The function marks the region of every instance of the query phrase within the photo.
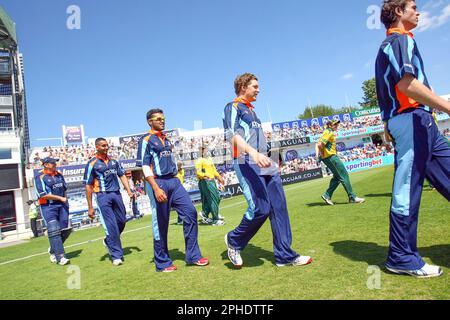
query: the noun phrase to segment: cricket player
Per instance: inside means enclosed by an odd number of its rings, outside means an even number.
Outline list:
[[[100,220],[106,234],[106,237],[103,243],[108,249],[113,265],[118,267],[124,263],[123,252],[120,236],[125,228],[126,222],[126,210],[120,190],[119,180],[120,180],[132,201],[135,196],[131,190],[124,170],[118,160],[108,157],[109,143],[103,138],[99,138],[95,140],[96,152],[96,156],[89,160],[85,168],[84,179],[88,209],[88,214],[91,219],[95,219],[95,210],[93,206],[92,195],[95,194],[97,204],[100,214]]]
[[[395,168],[390,217],[390,245],[386,266],[388,270],[396,274],[405,274],[420,278],[438,277],[443,274],[442,267],[427,264],[418,252],[417,241],[418,216],[423,186],[425,177],[450,202],[450,148],[440,132],[432,116],[432,108],[450,114],[450,103],[436,95],[431,90],[425,71],[424,63],[412,31],[418,25],[420,13],[418,12],[416,2],[412,0],[385,0],[382,8],[381,19],[387,30],[387,36],[381,45],[376,61],[376,78],[377,94],[385,127],[385,137],[395,145]]]
[[[58,159],[48,157],[42,160],[44,168],[35,178],[35,187],[41,210],[42,215],[46,225],[50,246],[48,251],[50,255],[50,262],[62,265],[68,264],[71,261],[66,257],[63,245],[73,230],[69,225],[69,209],[68,200],[66,196],[67,185],[62,174],[56,170]]]
[[[147,122],[151,129],[148,133],[141,138],[138,145],[137,165],[142,167],[146,183],[146,191],[151,203],[154,247],[154,259],[157,272],[172,272],[178,269],[169,256],[168,245],[168,230],[171,206],[179,214],[184,223],[184,233],[186,248],[185,262],[190,265],[205,266],[209,264],[209,260],[202,257],[198,243],[198,235],[197,212],[188,194],[177,177],[177,166],[173,158],[171,142],[166,137],[163,132],[165,128],[165,117],[162,109],[152,109],[147,114]]]
[[[241,253],[269,217],[272,229],[275,260],[277,266],[281,267],[290,265],[299,266],[311,263],[312,259],[308,256],[301,256],[291,248],[292,242],[292,234],[286,200],[278,165],[268,157],[268,145],[264,135],[260,119],[256,116],[255,107],[251,104],[256,100],[260,90],[258,80],[255,75],[247,73],[237,77],[234,84],[237,97],[234,101],[225,106],[223,120],[226,140],[231,143],[233,154],[233,164],[246,199],[249,206],[239,226],[224,236],[227,247],[229,259],[236,268],[241,268],[243,264]]]
[[[224,181],[220,174],[219,174],[211,157],[207,157],[208,150],[205,146],[201,146],[199,151],[201,156],[195,161],[196,172],[202,202],[202,209],[201,214],[203,223],[212,225],[213,226],[222,226],[226,223],[221,218],[219,213],[220,197],[219,190],[216,183],[216,178],[221,185],[220,189],[224,185]],[[211,213],[212,219],[208,218]]]
[[[330,183],[328,190],[322,195],[322,199],[329,205],[334,205],[331,199],[332,199],[333,194],[339,185],[342,184],[348,196],[350,203],[364,203],[365,199],[357,197],[353,191],[348,173],[344,165],[337,155],[336,146],[336,140],[335,133],[341,121],[334,120],[329,123],[322,136],[316,145],[316,156],[319,161],[323,161],[333,174],[333,177]]]

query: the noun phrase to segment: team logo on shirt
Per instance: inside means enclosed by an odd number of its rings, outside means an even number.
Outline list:
[[[172,153],[171,151],[165,150],[167,151],[163,151],[160,153],[160,157],[171,157]]]
[[[56,183],[58,184],[54,184],[52,187],[53,190],[55,190],[59,188],[62,188],[63,187],[63,183]]]
[[[107,177],[110,175],[115,174],[117,174],[117,171],[114,169],[108,169],[110,170],[106,170],[104,173],[104,176]]]
[[[251,123],[253,129],[257,129],[262,128],[262,125],[256,121],[253,121],[252,124]]]

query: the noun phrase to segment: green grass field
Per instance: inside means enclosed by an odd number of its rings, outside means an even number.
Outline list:
[[[171,225],[169,231],[169,247],[171,256],[179,270],[169,274],[157,273],[152,262],[151,217],[128,223],[122,238],[125,255],[125,265],[118,267],[113,267],[101,241],[104,235],[102,227],[73,233],[65,245],[72,265],[64,267],[50,264],[47,253],[48,241],[44,236],[24,244],[0,249],[0,299],[157,299],[174,300],[237,299],[262,300],[348,299],[450,299],[450,220],[448,202],[436,192],[425,186],[420,214],[418,243],[421,253],[427,262],[437,264],[444,268],[444,276],[432,279],[416,279],[406,276],[390,275],[383,267],[388,247],[388,221],[393,169],[389,167],[351,175],[352,185],[359,196],[367,197],[367,203],[360,205],[350,205],[341,186],[333,199],[338,204],[334,207],[324,206],[320,197],[327,187],[329,178],[285,187],[289,207],[294,241],[293,246],[300,254],[313,256],[314,261],[310,266],[278,268],[274,263],[270,222],[266,223],[242,254],[244,261],[244,269],[234,270],[229,262],[223,238],[225,233],[233,229],[241,221],[246,205],[243,197],[221,201],[221,213],[228,223],[223,227],[199,226],[199,241],[203,255],[210,258],[211,264],[206,268],[186,266],[184,262],[184,243],[181,226]],[[80,289],[72,289],[77,273],[79,269]],[[372,270],[369,266],[378,266],[380,270],[379,277]],[[381,285],[375,289],[367,283]],[[28,256],[34,257],[10,262]],[[174,213],[171,220],[177,220]]]

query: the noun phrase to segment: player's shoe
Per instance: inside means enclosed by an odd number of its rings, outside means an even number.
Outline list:
[[[237,250],[229,246],[228,241],[228,234],[226,234],[225,237],[225,243],[228,249],[228,256],[233,265],[237,268],[241,268],[243,264],[243,261],[240,254],[240,250]]]
[[[177,270],[177,267],[173,265],[169,267],[168,267],[161,271],[161,272],[165,273],[169,273],[173,272]]]
[[[322,197],[322,198],[325,202],[327,204],[331,206],[334,206],[334,204],[331,200],[330,198],[325,195],[320,196]]]
[[[215,222],[212,222],[211,225],[213,226],[221,226],[225,225],[225,222],[223,220],[219,220]]]
[[[218,216],[219,220],[220,220],[224,221],[225,219],[220,213]]]
[[[277,263],[275,264],[279,267],[291,266],[303,266],[312,263],[312,258],[308,256],[298,256],[297,258],[292,261],[293,262],[282,264],[284,263]]]
[[[214,221],[210,218],[203,218],[203,216],[201,222],[202,224],[211,225],[213,222]]]
[[[114,259],[112,262],[113,265],[115,266],[119,266],[123,264],[123,260],[121,259]]]
[[[62,265],[66,265],[70,263],[70,260],[65,257],[62,257],[58,263],[58,264],[64,266]]]
[[[51,253],[51,248],[48,248],[49,258],[51,263],[57,263],[57,260],[56,255]]]
[[[209,260],[206,258],[202,258],[200,259],[192,264],[195,264],[193,265],[202,266],[207,266],[209,264]]]
[[[356,204],[360,203],[364,203],[366,200],[363,198],[356,197],[352,199],[351,198],[349,202],[352,203],[356,203]]]
[[[409,275],[418,278],[429,278],[438,277],[442,275],[443,271],[441,267],[433,265],[425,264],[421,269],[415,270],[402,270],[393,268],[386,266],[387,270],[393,273],[403,275]]]

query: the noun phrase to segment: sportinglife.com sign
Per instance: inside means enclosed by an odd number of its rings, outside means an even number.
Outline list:
[[[341,114],[332,116],[328,116],[310,119],[304,120],[299,120],[287,122],[277,123],[272,125],[273,131],[279,131],[283,129],[300,129],[303,127],[321,126],[322,128],[326,124],[333,120],[338,120],[342,122],[353,122],[353,117],[351,113],[346,114]]]

